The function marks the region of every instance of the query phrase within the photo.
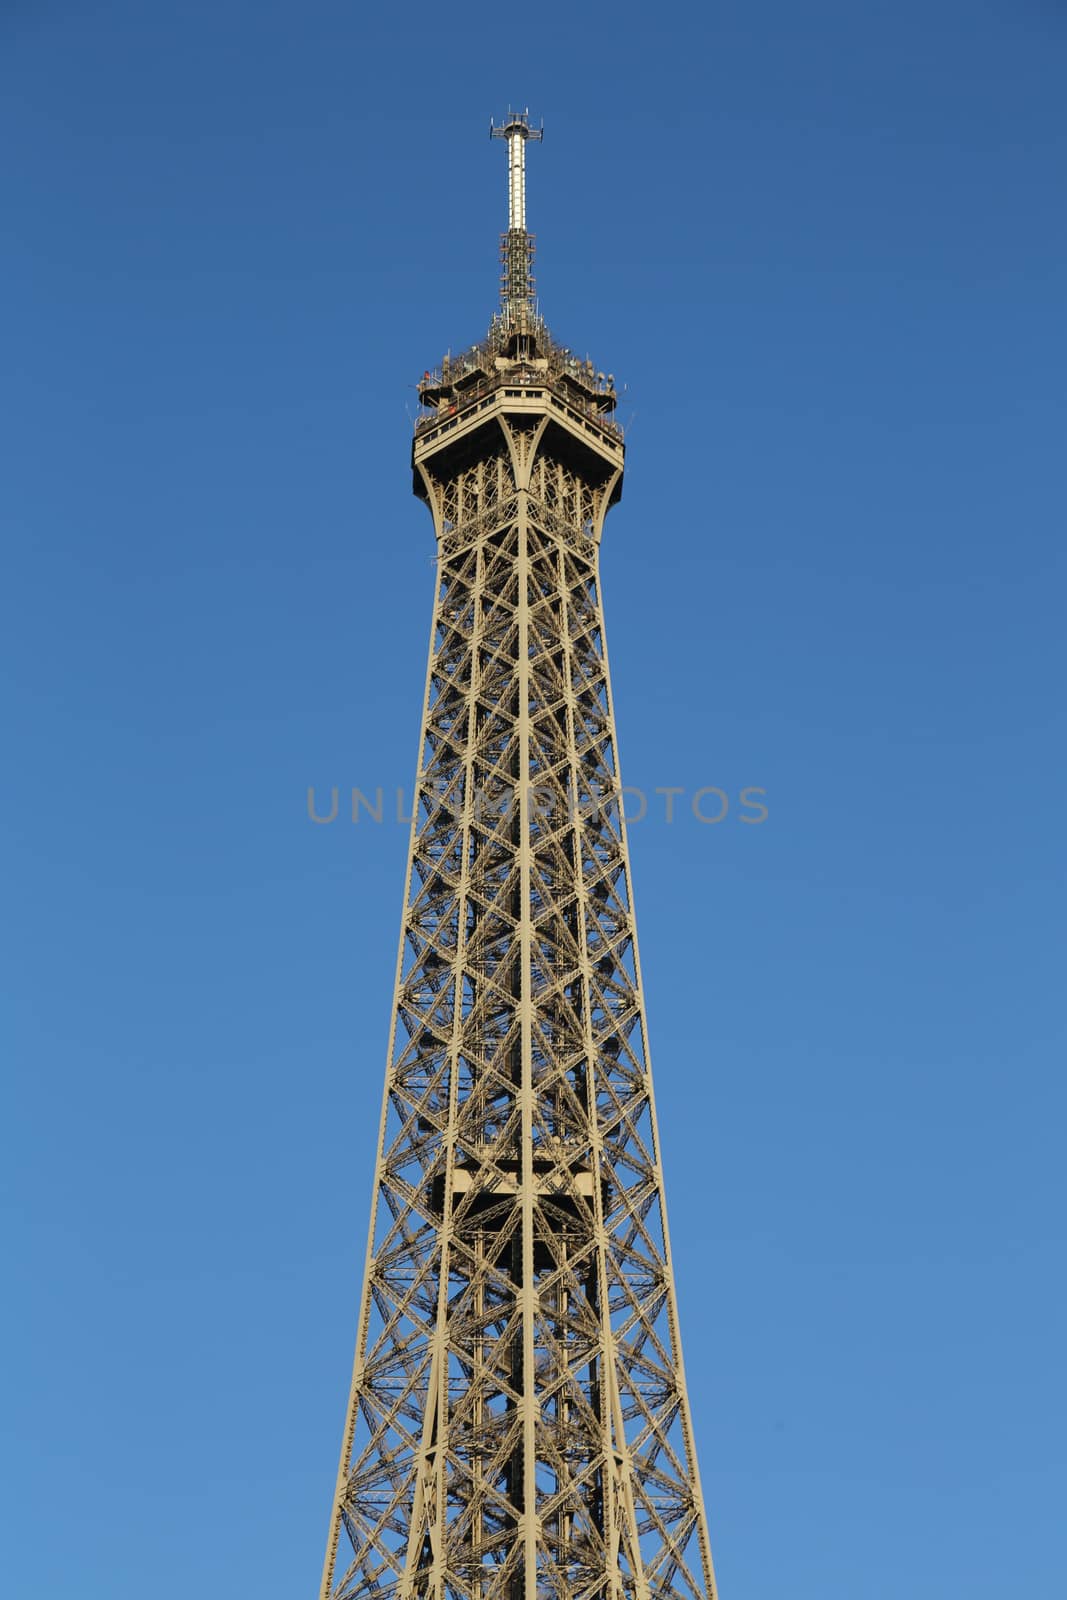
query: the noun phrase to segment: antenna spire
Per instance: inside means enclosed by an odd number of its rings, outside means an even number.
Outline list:
[[[509,111],[501,127],[490,123],[490,137],[507,140],[508,159],[508,230],[501,236],[502,278],[502,310],[505,321],[513,325],[524,321],[527,313],[532,313],[534,304],[534,284],[532,266],[534,239],[526,230],[525,199],[525,145],[528,140],[542,141],[543,125],[532,129],[527,108],[520,112]]]

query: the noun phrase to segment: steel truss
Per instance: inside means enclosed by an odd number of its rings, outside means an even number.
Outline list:
[[[471,403],[434,391],[444,422],[419,426],[414,451],[416,488],[435,516],[438,571],[402,932],[355,1365],[321,1595],[326,1600],[713,1600],[716,1593],[682,1369],[597,565],[604,515],[619,494],[624,450],[615,428],[591,424],[562,384],[514,386],[503,326],[490,396]],[[516,369],[531,353],[510,348]]]

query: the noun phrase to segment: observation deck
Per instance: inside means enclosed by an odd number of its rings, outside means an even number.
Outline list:
[[[446,356],[436,371],[426,371],[418,385],[420,412],[414,424],[413,467],[456,445],[458,456],[466,456],[486,423],[500,414],[550,416],[570,438],[572,448],[582,446],[605,467],[622,467],[624,455],[623,430],[614,419],[618,399],[613,375],[597,371],[591,360],[578,358],[571,350],[556,343],[540,318],[532,314],[520,318],[518,332],[514,322],[500,314],[494,320],[485,339],[456,356]],[[422,488],[416,471],[414,489],[422,498]]]

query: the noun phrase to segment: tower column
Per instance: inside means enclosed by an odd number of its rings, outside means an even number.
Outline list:
[[[521,907],[518,933],[521,953],[521,1171],[522,1285],[520,1293],[522,1329],[522,1355],[523,1597],[530,1600],[537,1595],[538,1499],[536,1482],[538,1401],[536,1381],[535,1323],[538,1309],[538,1293],[535,1272],[534,1192],[534,1099],[532,1045],[536,1019],[532,988],[532,945],[530,819],[531,795],[530,706],[532,690],[530,674],[528,520],[526,487],[519,487],[517,496],[518,744],[519,874]]]

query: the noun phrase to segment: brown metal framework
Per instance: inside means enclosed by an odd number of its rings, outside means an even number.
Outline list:
[[[624,442],[611,420],[612,384],[554,344],[526,295],[517,304],[505,285],[504,306],[481,345],[424,380],[413,452],[416,491],[434,515],[438,565],[414,819],[356,1356],[320,1600],[715,1600],[716,1593],[682,1368],[597,567],[604,515],[621,493]]]

